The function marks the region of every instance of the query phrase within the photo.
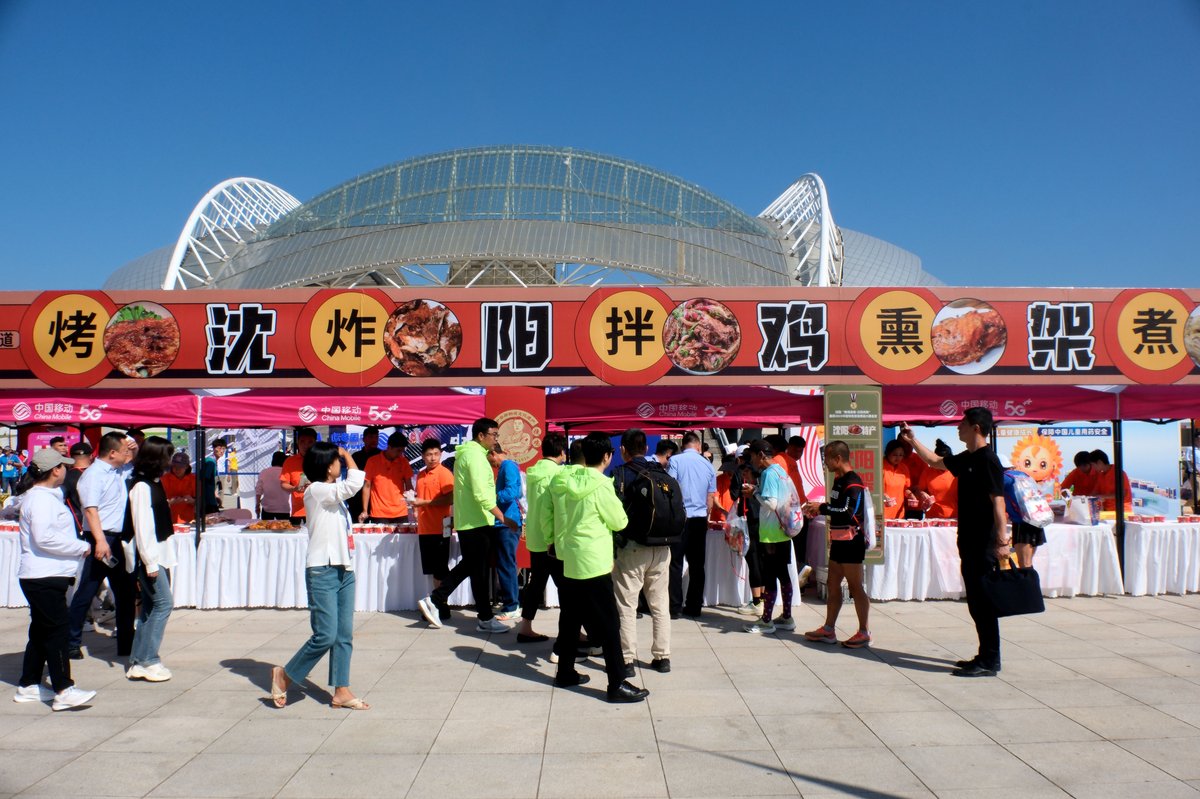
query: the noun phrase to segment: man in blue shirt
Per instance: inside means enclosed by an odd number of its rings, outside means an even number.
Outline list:
[[[121,433],[111,432],[101,438],[96,460],[79,479],[77,490],[83,511],[84,538],[90,538],[93,548],[92,556],[85,559],[79,583],[69,610],[69,654],[72,659],[82,659],[82,629],[88,610],[104,579],[108,579],[116,610],[117,655],[122,657],[130,655],[134,633],[134,578],[126,569],[124,550],[121,544],[128,494],[126,482],[137,447],[133,439]]]
[[[699,617],[704,603],[705,559],[709,516],[716,499],[716,473],[711,464],[701,453],[701,439],[695,432],[687,432],[683,438],[681,451],[669,459],[668,473],[678,481],[682,492],[687,516],[682,542],[672,545],[669,586],[670,609],[672,619],[680,616]],[[683,564],[686,556],[689,576],[686,598],[683,593]]]
[[[497,504],[505,517],[516,522],[518,527],[514,530],[498,520],[493,526],[492,531],[501,609],[496,617],[502,621],[514,620],[520,617],[518,574],[516,558],[522,520],[519,500],[524,496],[520,470],[517,464],[506,456],[500,445],[496,444],[488,455],[489,463],[495,471],[495,480]]]

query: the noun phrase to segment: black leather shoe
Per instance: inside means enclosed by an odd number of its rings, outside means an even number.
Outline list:
[[[635,667],[633,663],[624,663],[624,676],[627,678],[633,678],[635,675]]]
[[[954,665],[955,669],[961,669],[976,664],[978,661],[977,657],[967,660],[961,660],[955,661]]]
[[[566,688],[585,684],[590,681],[590,676],[576,672],[573,672],[567,675],[560,675],[555,677],[554,681],[555,687]]]
[[[76,647],[70,649],[68,653],[68,658],[72,660],[83,660],[84,656],[80,648]]]
[[[610,687],[607,692],[607,700],[611,703],[633,703],[642,701],[648,696],[649,691],[643,688],[638,688],[627,681],[624,681],[616,687]]]
[[[684,609],[682,612],[683,616],[688,618],[697,619],[701,618],[701,610],[697,609],[693,611],[693,610]]]
[[[673,620],[677,620],[681,618],[682,614],[679,612],[674,612],[670,613],[670,619]]]
[[[671,666],[669,658],[663,658],[661,659],[654,659],[651,663],[651,668],[660,673],[669,673],[671,670]]]
[[[995,677],[997,669],[984,666],[983,663],[975,662],[970,665],[959,668],[955,668],[951,673],[958,677]]]
[[[518,643],[541,643],[549,640],[549,637],[543,634],[537,634],[529,635],[518,632],[517,639]]]

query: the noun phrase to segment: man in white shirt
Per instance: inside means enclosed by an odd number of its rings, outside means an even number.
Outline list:
[[[705,558],[709,519],[716,497],[716,475],[709,462],[701,455],[701,441],[698,434],[690,431],[683,436],[681,451],[669,459],[667,470],[679,483],[683,496],[687,519],[681,543],[672,544],[669,587],[671,618],[677,618],[681,615],[695,618],[700,616],[703,603],[705,578]],[[682,586],[683,563],[686,556],[689,578],[686,598]]]
[[[130,655],[134,633],[134,585],[132,576],[126,569],[124,552],[121,544],[128,494],[125,481],[130,471],[130,464],[137,451],[136,442],[121,433],[111,432],[101,437],[97,459],[80,477],[77,489],[83,511],[84,536],[91,539],[92,555],[85,560],[78,586],[70,607],[69,657],[82,660],[82,629],[89,608],[104,579],[108,579],[116,611],[117,655],[123,657]]]

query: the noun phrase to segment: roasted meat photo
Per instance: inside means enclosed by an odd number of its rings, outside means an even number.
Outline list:
[[[988,351],[1005,345],[1007,336],[1006,328],[998,312],[990,309],[968,312],[958,316],[944,319],[933,326],[931,334],[934,352],[946,366],[960,366],[981,360]]]
[[[122,373],[132,378],[144,378],[156,375],[166,369],[174,362],[180,347],[180,332],[176,320],[162,307],[152,303],[125,306],[109,321],[104,333],[104,346],[106,355],[111,364]]]
[[[425,377],[439,374],[451,365],[457,357],[462,344],[462,328],[454,314],[442,304],[426,300],[413,300],[399,305],[390,315],[384,329],[383,341],[388,357],[396,367],[406,374],[415,377]]]
[[[733,313],[723,304],[707,298],[698,298],[684,302],[672,311],[664,324],[663,333],[664,346],[669,359],[678,367],[695,374],[713,374],[722,370],[736,357],[741,341],[740,329]]]

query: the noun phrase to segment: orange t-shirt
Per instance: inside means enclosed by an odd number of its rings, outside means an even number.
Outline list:
[[[281,483],[285,482],[292,485],[299,485],[303,477],[303,455],[297,453],[287,458],[282,465],[280,477]],[[296,518],[305,516],[304,491],[293,491],[291,495],[291,515]]]
[[[415,495],[422,500],[433,500],[446,495],[452,495],[454,486],[453,473],[442,464],[438,464],[433,469],[423,468],[417,473]],[[443,534],[443,520],[452,515],[452,504],[438,506],[423,506],[416,508],[418,534]]]
[[[413,475],[411,466],[402,454],[390,461],[383,452],[370,458],[367,462],[365,470],[365,484],[370,487],[370,493],[368,513],[373,518],[399,518],[408,516],[408,507],[403,493],[410,488]]]
[[[926,518],[955,518],[957,514],[957,480],[949,470],[934,468],[930,467],[925,470],[917,484],[918,489],[933,496],[933,505],[925,512]]]
[[[1105,495],[1103,501],[1103,511],[1116,511],[1115,491],[1115,483],[1117,472],[1115,467],[1111,467],[1103,474],[1098,474],[1092,486],[1094,495],[1101,496]],[[1123,487],[1123,501],[1125,512],[1127,514],[1132,513],[1132,502],[1131,487],[1127,476],[1122,471]]]
[[[1092,473],[1084,473],[1078,468],[1074,468],[1064,479],[1061,484],[1061,488],[1070,489],[1073,494],[1081,496],[1093,495],[1096,474]]]
[[[783,464],[786,472],[789,476],[796,489],[801,501],[806,502],[807,498],[799,468],[799,463],[797,459],[793,458],[785,452],[781,454],[784,460]]]
[[[884,517],[888,519],[902,518],[905,511],[905,490],[911,487],[911,478],[908,470],[904,463],[894,467],[890,462],[885,461],[882,469],[883,487],[884,495],[897,501],[891,506],[884,505]]]
[[[915,451],[908,455],[902,463],[907,467],[913,485],[917,485],[928,467]]]
[[[734,501],[730,491],[732,475],[728,472],[719,472],[716,478],[716,497],[710,518],[714,521],[723,522],[726,518],[729,510],[733,505]]]
[[[161,477],[161,483],[168,500],[178,497],[196,498],[196,474],[190,473],[178,478],[173,472],[169,471]],[[195,518],[195,503],[175,503],[170,506],[174,523],[191,523]]]

